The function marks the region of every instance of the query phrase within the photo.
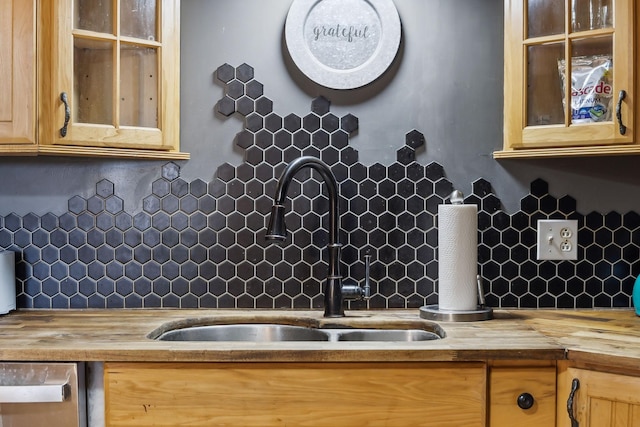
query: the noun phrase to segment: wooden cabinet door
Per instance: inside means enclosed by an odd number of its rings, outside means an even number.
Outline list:
[[[579,387],[575,393],[573,404],[573,413],[578,422],[580,427],[640,427],[640,377],[600,372],[589,370],[573,368],[568,368],[560,373],[558,379],[558,401],[557,405],[558,417],[558,427],[572,427],[568,413],[567,400],[570,394],[573,379],[578,379]]]
[[[179,148],[179,56],[180,0],[159,0],[155,2],[143,2],[134,10],[122,0],[83,3],[71,0],[43,1],[41,14],[43,24],[42,51],[41,114],[43,118],[39,126],[40,140],[40,152],[47,154],[113,156],[132,157],[163,157],[163,151],[169,158],[189,158],[186,154],[180,157]]]
[[[36,37],[35,16],[35,0],[0,0],[0,151],[10,151],[9,145],[20,144],[35,144],[36,67],[35,54]]]
[[[469,427],[486,425],[486,369],[483,363],[214,363],[207,364],[188,363],[105,363],[106,426],[221,426],[266,427],[279,426],[362,427],[367,426],[404,427],[408,426]]]
[[[556,395],[556,369],[553,363],[548,366],[491,366],[489,372],[489,426],[494,427],[514,426],[523,427],[555,427]],[[521,403],[525,408],[521,408],[518,404],[519,397],[527,392],[533,399],[531,407],[527,408],[525,402]]]
[[[573,156],[607,154],[640,154],[640,145],[634,140],[636,83],[634,69],[636,65],[636,37],[634,27],[637,6],[635,0],[612,0],[602,3],[599,25],[589,27],[583,15],[596,12],[579,9],[594,2],[565,0],[534,2],[523,0],[505,0],[504,130],[504,150],[495,153],[493,157],[528,157]],[[608,58],[605,66],[594,66],[601,63],[602,58]],[[621,131],[620,121],[627,127]],[[625,97],[620,96],[621,91],[625,91]]]

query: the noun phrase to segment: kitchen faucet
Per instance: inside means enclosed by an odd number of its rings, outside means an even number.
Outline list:
[[[337,180],[327,164],[312,156],[303,156],[292,161],[285,169],[279,179],[274,198],[274,203],[267,228],[265,238],[268,241],[283,243],[286,239],[287,233],[284,216],[285,212],[285,200],[289,184],[293,178],[301,169],[308,167],[318,172],[325,182],[329,199],[329,237],[327,247],[328,257],[328,271],[323,290],[324,294],[324,317],[344,317],[343,300],[368,299],[370,294],[369,272],[370,255],[365,256],[366,268],[365,286],[354,284],[344,285],[342,279],[340,263],[340,252],[342,246],[339,241],[339,197]]]

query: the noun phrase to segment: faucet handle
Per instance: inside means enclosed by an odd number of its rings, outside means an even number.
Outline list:
[[[344,299],[349,300],[369,300],[371,292],[370,277],[370,273],[371,255],[368,254],[364,256],[365,268],[365,274],[364,283],[360,285],[354,283],[344,284],[342,286],[342,294]]]
[[[365,275],[363,287],[364,294],[362,299],[369,299],[371,294],[371,285],[370,274],[371,260],[372,256],[368,253],[364,256],[365,266]]]

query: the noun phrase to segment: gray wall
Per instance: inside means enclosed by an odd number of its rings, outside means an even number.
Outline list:
[[[467,202],[478,205],[478,271],[484,279],[488,305],[498,307],[630,307],[633,284],[640,271],[640,218],[634,201],[639,189],[633,171],[636,158],[494,161],[490,154],[501,146],[502,112],[502,44],[501,3],[496,0],[396,0],[405,35],[397,59],[386,74],[366,88],[349,91],[331,91],[311,83],[294,68],[283,49],[282,33],[289,2],[182,0],[182,147],[193,159],[179,162],[49,158],[4,158],[0,171],[5,184],[0,192],[0,248],[17,251],[18,306],[42,308],[129,307],[214,307],[307,308],[320,306],[326,267],[321,255],[325,232],[315,233],[322,224],[319,213],[325,209],[320,185],[306,185],[291,195],[290,229],[295,246],[266,247],[263,233],[281,160],[313,153],[331,164],[341,184],[343,263],[348,278],[362,279],[364,253],[373,251],[373,298],[366,303],[351,303],[350,308],[416,307],[436,302],[438,277],[436,208],[455,187],[467,193]],[[215,73],[219,66],[246,68],[245,62],[254,70],[253,81],[264,85],[264,98],[273,102],[273,111],[262,125],[244,131],[246,111],[223,116],[216,103],[229,92]],[[548,217],[578,219],[578,262],[536,261],[535,220]],[[304,117],[327,98],[332,108],[314,109],[328,130],[337,119],[353,113],[359,120],[358,130],[350,134],[347,147],[341,144],[340,131],[331,134],[329,147],[322,145],[325,131],[307,126],[271,134],[273,122],[293,114]],[[425,146],[405,145],[408,132],[425,136]],[[289,131],[293,136],[293,146],[280,144]],[[253,118],[268,115],[260,107]]]
[[[443,165],[450,181],[465,193],[470,193],[470,183],[480,177],[488,179],[509,213],[517,209],[521,198],[525,196],[532,180],[542,178],[550,182],[550,192],[559,197],[567,193],[576,198],[580,212],[617,210],[622,213],[639,208],[634,199],[640,195],[640,181],[633,172],[637,159],[633,157],[619,158],[495,161],[490,154],[502,147],[503,2],[499,0],[394,0],[403,25],[403,43],[401,52],[389,73],[366,88],[346,92],[327,90],[302,78],[283,52],[282,32],[290,1],[224,0],[183,0],[182,33],[183,106],[182,144],[196,156],[182,169],[185,175],[203,177],[223,160],[238,165],[242,157],[234,152],[231,142],[235,133],[241,130],[241,122],[214,120],[211,107],[221,94],[221,89],[212,81],[211,72],[225,62],[235,66],[245,62],[254,67],[256,76],[265,86],[265,95],[273,99],[275,111],[283,115],[293,112],[305,113],[313,96],[323,95],[332,101],[332,112],[339,116],[352,112],[360,121],[359,134],[350,140],[365,165],[381,162],[387,164],[394,160],[396,150],[403,145],[405,132],[416,129],[426,134],[427,148],[418,160],[426,164],[434,160]],[[210,158],[210,144],[217,145],[219,160]]]
[[[312,98],[322,94],[332,101],[332,112],[340,116],[351,112],[359,118],[360,130],[350,143],[359,151],[361,162],[368,166],[378,161],[388,164],[394,160],[397,149],[403,145],[405,132],[417,129],[425,134],[428,148],[418,157],[421,163],[440,162],[454,185],[466,193],[470,193],[470,183],[481,177],[488,180],[509,213],[517,209],[532,180],[539,177],[550,183],[550,192],[558,197],[569,193],[577,199],[579,212],[616,210],[622,213],[637,208],[640,189],[635,157],[620,158],[494,161],[490,154],[502,145],[502,2],[498,0],[395,0],[403,24],[403,45],[397,60],[388,74],[365,89],[343,92],[324,89],[304,80],[289,63],[283,52],[282,32],[289,0],[182,0],[181,147],[192,154],[192,161],[179,162],[184,178],[211,179],[220,163],[240,164],[243,156],[233,145],[234,135],[243,128],[238,120],[217,118],[212,108],[224,89],[214,81],[213,71],[224,62],[235,66],[246,63],[254,67],[256,78],[264,84],[266,96],[274,101],[274,111],[283,116],[291,112],[305,114]],[[96,182],[105,177],[113,182],[127,209],[134,212],[141,209],[141,196],[148,194],[149,183],[159,176],[162,162],[148,161],[7,157],[0,160],[0,214],[64,212],[70,195],[93,195]]]

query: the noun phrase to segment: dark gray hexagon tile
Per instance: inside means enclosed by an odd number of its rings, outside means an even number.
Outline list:
[[[226,97],[220,99],[216,105],[215,110],[220,114],[224,116],[229,116],[233,114],[236,110],[236,102],[228,96],[224,96]]]
[[[235,111],[244,116],[247,116],[255,111],[255,101],[248,96],[241,96],[233,105],[233,100],[229,99],[226,101],[229,105],[222,105],[222,103],[226,98],[220,100],[217,105],[217,111],[226,116],[229,116]]]
[[[114,194],[114,186],[113,182],[109,181],[110,180],[103,179],[96,184],[96,194],[101,197],[105,199]]]
[[[264,93],[264,89],[263,85],[259,82],[255,80],[252,80],[246,83],[246,95],[253,100],[260,98]]]
[[[311,107],[311,111],[319,116],[322,116],[326,114],[330,111],[330,101],[324,97],[320,96],[312,100]]]
[[[241,81],[237,80],[233,80],[226,85],[227,91],[226,95],[233,100],[236,100],[245,94],[245,90],[244,85]]]
[[[270,114],[273,110],[273,101],[266,97],[262,96],[256,100],[255,105],[255,111],[258,115],[263,116]]]
[[[230,65],[226,63],[217,68],[215,75],[216,73],[216,78],[222,82],[227,83],[232,80],[235,76],[235,68]]]

